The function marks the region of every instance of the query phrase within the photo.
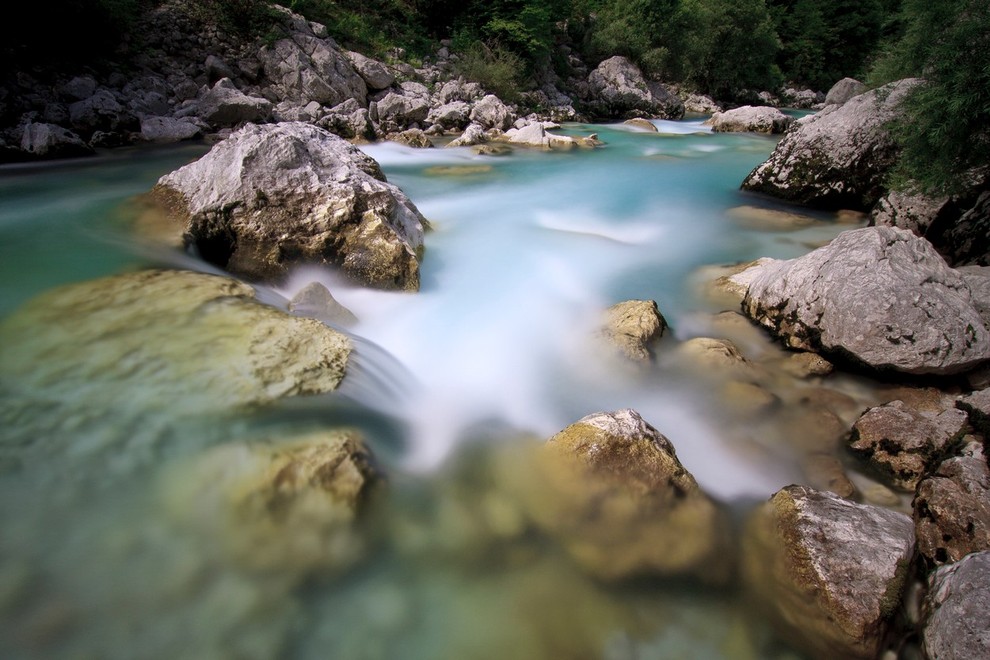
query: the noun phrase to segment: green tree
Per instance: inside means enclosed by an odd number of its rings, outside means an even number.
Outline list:
[[[902,37],[891,44],[872,70],[869,80],[870,84],[877,85],[904,77],[919,76],[925,80],[906,98],[904,115],[891,127],[902,148],[902,155],[894,183],[902,187],[910,182],[931,193],[949,193],[960,192],[971,185],[974,177],[986,178],[986,169],[990,163],[990,13],[985,0],[942,0],[938,4],[927,0],[905,0],[900,18],[904,31]]]

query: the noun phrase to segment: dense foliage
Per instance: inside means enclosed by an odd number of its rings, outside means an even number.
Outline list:
[[[905,186],[909,181],[929,192],[957,193],[971,184],[975,167],[983,170],[982,176],[987,177],[986,167],[990,166],[990,11],[985,0],[941,0],[938,4],[927,0],[904,0],[900,18],[903,34],[889,46],[872,71],[869,82],[877,84],[910,76],[920,76],[926,81],[906,100],[907,114],[893,127],[903,150],[897,183]]]

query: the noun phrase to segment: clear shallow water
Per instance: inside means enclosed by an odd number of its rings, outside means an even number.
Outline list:
[[[313,280],[323,281],[358,317],[356,367],[344,388],[351,398],[329,397],[293,401],[234,419],[115,418],[63,425],[65,453],[31,470],[0,462],[0,612],[0,649],[5,657],[374,658],[793,658],[734,588],[702,589],[688,582],[609,585],[583,575],[550,541],[519,530],[497,469],[500,448],[521,437],[543,439],[590,412],[631,407],[672,440],[682,461],[708,492],[734,508],[765,499],[779,487],[803,479],[802,448],[792,443],[802,391],[819,386],[770,373],[765,379],[785,411],[753,417],[730,412],[716,382],[675,359],[676,345],[694,336],[730,336],[755,360],[775,357],[777,351],[752,329],[721,325],[713,315],[726,306],[699,293],[697,270],[706,265],[802,254],[842,229],[826,214],[800,229],[767,231],[729,209],[768,203],[737,191],[738,184],[774,147],[771,137],[712,134],[697,122],[657,122],[661,134],[640,133],[623,126],[567,126],[571,134],[599,133],[605,148],[559,153],[517,150],[510,156],[482,157],[466,149],[421,151],[385,144],[365,148],[432,222],[419,295],[383,293],[349,287],[329,272],[304,268],[268,299],[277,302]],[[166,502],[202,486],[180,476],[185,462],[230,439],[249,441],[342,424],[360,425],[389,472],[389,486],[371,523],[367,559],[344,573],[286,569],[257,574],[213,551],[220,537],[172,523]],[[101,160],[0,172],[0,316],[51,286],[111,274],[132,266],[195,262],[137,242],[121,222],[121,201],[150,188],[158,177],[204,152],[201,146],[119,154]],[[592,339],[603,308],[629,298],[655,299],[672,327],[652,370],[630,371],[610,361]],[[854,397],[869,398],[861,383],[840,379],[829,384]]]

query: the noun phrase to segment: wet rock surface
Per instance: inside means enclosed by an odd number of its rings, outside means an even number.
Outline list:
[[[744,540],[744,573],[747,586],[768,609],[784,637],[815,658],[877,658],[889,621],[899,605],[914,547],[914,531],[909,517],[879,507],[855,504],[835,495],[799,486],[790,486],[776,493],[749,521]]]
[[[176,221],[184,225],[186,243],[195,247],[204,259],[236,273],[263,279],[283,277],[293,265],[309,263],[333,265],[362,284],[386,289],[417,290],[419,285],[419,263],[425,219],[400,190],[387,182],[376,162],[343,140],[319,128],[301,123],[285,123],[276,125],[244,127],[195,162],[161,178],[152,193]]]
[[[771,134],[784,133],[794,120],[775,108],[762,106],[743,106],[728,111],[715,113],[705,124],[711,126],[713,132],[753,132]]]
[[[601,331],[601,337],[629,360],[640,362],[649,362],[654,358],[650,346],[662,336],[667,327],[667,323],[659,310],[655,301],[632,300],[618,303],[606,310],[604,327]]]

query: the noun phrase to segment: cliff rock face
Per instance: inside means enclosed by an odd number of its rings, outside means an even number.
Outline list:
[[[899,104],[918,80],[906,79],[855,97],[841,105],[831,105],[814,115],[804,118],[780,141],[768,160],[753,170],[742,184],[743,189],[764,193],[795,202],[827,208],[869,209],[885,194],[884,178],[896,159],[897,150],[884,125],[897,116]]]
[[[877,658],[889,619],[900,603],[914,546],[913,528],[909,516],[879,507],[852,503],[828,492],[820,492],[801,486],[788,486],[777,493],[750,519],[744,540],[744,571],[746,584],[767,607],[784,636],[815,658],[856,658],[865,660]]]
[[[387,182],[376,162],[348,143],[322,129],[301,122],[272,125],[247,125],[219,144],[199,160],[161,178],[152,193],[184,227],[186,242],[198,250],[202,257],[233,272],[256,278],[278,278],[295,264],[322,263],[334,265],[359,282],[378,288],[416,290],[419,285],[419,254],[422,248],[425,220],[410,200],[397,188]]]
[[[888,227],[875,227],[843,232],[831,243],[797,259],[764,263],[750,283],[743,305],[744,312],[792,348],[817,351],[878,370],[917,374],[951,374],[968,370],[990,358],[990,335],[976,306],[969,286],[960,273],[950,268],[929,243],[907,231]]]

